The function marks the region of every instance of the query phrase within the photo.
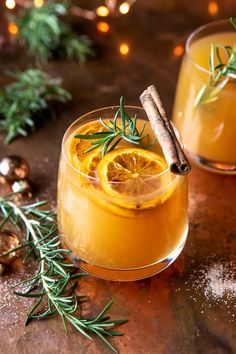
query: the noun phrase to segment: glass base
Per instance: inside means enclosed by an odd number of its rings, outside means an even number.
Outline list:
[[[184,233],[181,243],[178,246],[169,256],[162,260],[148,266],[138,268],[122,269],[112,269],[100,267],[86,262],[78,258],[74,254],[68,253],[69,257],[74,264],[79,267],[83,270],[94,276],[105,280],[118,281],[131,281],[140,280],[145,278],[150,277],[162,271],[172,264],[180,254],[185,244],[188,232],[188,227]]]
[[[219,174],[232,175],[236,175],[236,163],[228,163],[218,162],[206,159],[198,155],[194,155],[190,153],[188,153],[188,154],[193,161],[199,166],[209,171],[214,172]]]

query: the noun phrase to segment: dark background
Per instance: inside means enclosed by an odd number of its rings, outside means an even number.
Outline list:
[[[236,2],[228,0],[217,1],[219,14],[212,16],[208,9],[210,1],[202,0],[195,1],[183,0],[138,0],[127,15],[109,19],[111,30],[108,34],[98,33],[95,22],[72,18],[73,26],[80,33],[86,33],[93,39],[96,55],[83,65],[62,60],[51,61],[44,67],[51,75],[64,77],[64,86],[73,94],[73,101],[66,105],[56,105],[56,119],[52,120],[46,112],[44,119],[39,123],[38,130],[25,139],[18,139],[8,146],[3,143],[4,135],[0,134],[0,157],[11,154],[20,154],[29,161],[31,168],[31,180],[36,185],[37,195],[40,199],[49,199],[54,207],[56,203],[57,171],[62,136],[69,124],[82,114],[99,107],[118,104],[120,96],[124,96],[126,104],[139,105],[139,95],[147,85],[155,83],[161,94],[169,116],[171,114],[181,57],[174,55],[174,47],[183,45],[188,35],[199,26],[214,19],[230,17],[236,14]],[[111,312],[116,318],[128,318],[130,322],[122,327],[125,336],[114,341],[123,354],[215,354],[236,353],[235,301],[207,299],[196,289],[192,276],[203,267],[208,267],[215,261],[235,264],[236,236],[236,185],[234,177],[218,176],[194,167],[189,177],[190,193],[190,232],[186,246],[181,256],[169,269],[158,275],[147,280],[124,284],[108,282],[89,277],[81,282],[81,292],[90,296],[91,300],[84,308],[94,313],[111,298],[115,298],[116,302]],[[69,335],[64,333],[62,325],[58,319],[33,323],[25,329],[23,323],[25,307],[15,299],[14,310],[18,315],[13,327],[9,324],[12,302],[4,313],[0,311],[1,328],[0,353],[87,353],[109,353],[110,351],[98,340],[91,342],[72,330]],[[25,69],[31,62],[24,50],[5,42],[0,51],[0,87],[10,81],[3,74],[5,69]],[[128,56],[121,56],[118,49],[121,42],[127,42],[131,48]],[[0,31],[4,35],[3,1],[0,7]],[[89,7],[93,8],[102,2],[89,1]],[[88,1],[77,1],[81,6],[88,7]]]

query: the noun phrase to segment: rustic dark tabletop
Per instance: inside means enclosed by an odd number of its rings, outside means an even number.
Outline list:
[[[221,265],[230,275],[235,269],[236,239],[236,177],[219,176],[194,167],[189,177],[190,221],[190,229],[187,243],[179,259],[169,268],[160,274],[146,280],[129,283],[117,283],[86,277],[80,284],[80,292],[89,296],[91,300],[84,308],[85,313],[95,313],[112,298],[116,299],[111,314],[116,318],[128,318],[129,322],[121,327],[125,335],[113,341],[122,354],[217,354],[236,353],[236,302],[234,296],[223,296],[221,289],[222,281],[217,271]],[[73,94],[73,101],[66,105],[56,106],[57,116],[54,122],[48,115],[39,125],[39,129],[28,138],[17,140],[7,147],[3,142],[4,136],[0,134],[0,157],[11,154],[23,155],[31,164],[31,179],[37,188],[37,196],[41,199],[48,198],[55,207],[56,201],[57,172],[61,141],[63,134],[70,123],[82,114],[96,108],[117,104],[120,96],[124,95],[126,104],[139,104],[138,96],[148,84],[156,83],[163,98],[167,111],[171,115],[178,71],[181,59],[175,46],[182,46],[189,33],[198,26],[217,18],[229,17],[235,14],[236,6],[235,0],[218,0],[219,14],[212,16],[209,12],[209,3],[216,2],[201,0],[196,1],[182,0],[138,0],[129,14],[111,21],[111,30],[107,35],[97,32],[95,23],[91,22],[79,21],[81,28],[94,39],[97,55],[84,65],[62,61],[49,62],[45,67],[52,75],[64,77],[64,86]],[[18,264],[11,272],[0,278],[0,354],[17,353],[74,353],[110,353],[109,349],[99,340],[89,341],[70,328],[68,335],[64,332],[62,324],[58,318],[30,323],[29,327],[24,327],[24,315],[27,309],[27,300],[16,299],[10,292],[9,284],[22,277],[28,271]],[[14,47],[8,47],[0,51],[0,72],[6,69],[25,68],[28,60],[25,54]],[[121,57],[118,48],[121,42],[126,42],[131,46],[129,55]],[[0,86],[4,85],[7,81],[1,73]]]

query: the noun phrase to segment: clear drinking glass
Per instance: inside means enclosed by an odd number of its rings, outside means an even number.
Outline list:
[[[179,130],[186,150],[191,158],[203,167],[215,172],[227,174],[236,174],[236,133],[235,114],[236,87],[235,79],[231,79],[217,95],[218,99],[209,103],[204,103],[196,104],[196,97],[202,87],[210,81],[209,60],[211,48],[211,43],[231,46],[232,47],[236,40],[236,34],[229,20],[221,20],[204,25],[199,28],[190,35],[186,44],[186,52],[182,64],[179,76],[173,113],[173,121]],[[228,60],[225,52],[222,48],[221,55],[225,63]]]
[[[98,124],[97,120],[101,116],[104,120],[113,118],[118,107],[108,107],[91,112],[76,120],[68,129],[64,135],[59,169],[58,190],[58,223],[63,245],[72,251],[71,256],[72,261],[86,271],[98,277],[111,280],[124,281],[135,280],[145,278],[159,272],[164,269],[176,259],[182,250],[186,240],[188,229],[188,203],[187,180],[186,176],[178,176],[171,173],[168,167],[161,173],[147,179],[149,190],[148,194],[140,192],[124,200],[123,195],[119,197],[116,192],[123,191],[127,182],[107,182],[110,186],[102,184],[100,179],[91,171],[86,175],[76,165],[75,160],[76,156],[72,156],[71,149],[75,133],[86,125],[93,129],[93,125]],[[125,107],[128,114],[142,119],[145,115],[144,109],[136,107]],[[142,208],[142,204],[148,206],[151,199],[156,204],[146,208]],[[155,151],[161,152],[160,146],[156,144]],[[108,190],[116,191],[114,195],[105,192]],[[152,134],[149,127],[147,127],[148,133]]]

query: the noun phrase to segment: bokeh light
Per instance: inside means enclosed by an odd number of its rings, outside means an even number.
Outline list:
[[[44,3],[44,0],[34,0],[34,3],[35,7],[42,7]]]
[[[119,50],[122,55],[127,55],[129,53],[130,49],[127,43],[121,43],[119,47]]]
[[[173,51],[173,55],[176,57],[182,56],[184,52],[184,48],[183,45],[178,45],[174,47]]]
[[[121,4],[119,8],[120,13],[123,14],[127,14],[129,12],[130,8],[130,4],[127,2],[125,2]]]
[[[99,6],[96,10],[97,15],[101,17],[105,17],[109,15],[109,11],[107,7],[105,6]]]
[[[97,24],[97,28],[100,32],[105,33],[107,33],[109,31],[110,27],[108,23],[104,22],[98,22]]]
[[[215,1],[211,1],[208,5],[208,11],[210,15],[215,16],[219,13],[219,7],[217,2]]]
[[[12,35],[16,35],[18,33],[18,29],[17,25],[13,22],[10,22],[8,25],[8,32]]]
[[[14,9],[16,5],[16,4],[15,0],[6,0],[5,4],[8,9]]]

